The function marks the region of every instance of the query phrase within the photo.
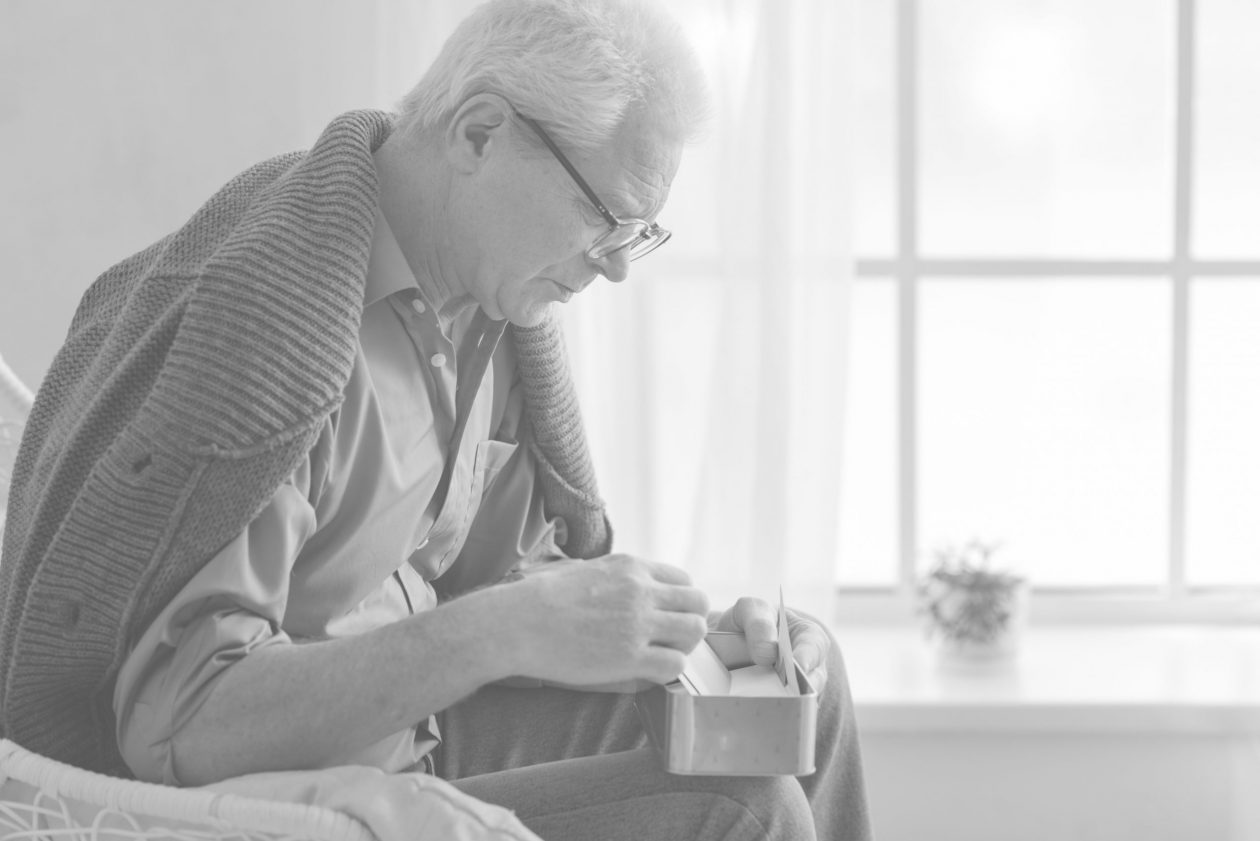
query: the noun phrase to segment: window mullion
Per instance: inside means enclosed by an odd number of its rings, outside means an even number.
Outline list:
[[[1190,245],[1193,175],[1194,55],[1194,0],[1177,0],[1177,64],[1174,220],[1174,246],[1172,284],[1173,308],[1171,422],[1171,453],[1168,586],[1170,596],[1176,600],[1187,596],[1186,550],[1189,370],[1189,324],[1191,253]]]
[[[917,258],[918,176],[917,167],[918,133],[917,108],[918,28],[918,0],[900,0],[898,5],[896,61],[897,65],[897,212],[898,349],[899,440],[898,507],[899,590],[906,596],[912,594],[916,575],[918,473],[917,456]]]

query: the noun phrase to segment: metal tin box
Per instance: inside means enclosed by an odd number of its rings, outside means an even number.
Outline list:
[[[748,776],[809,775],[815,770],[815,741],[818,697],[816,692],[794,661],[793,670],[801,694],[781,697],[758,697],[690,694],[678,681],[636,694],[636,705],[645,730],[662,757],[666,770],[675,774]],[[729,641],[713,640],[719,633],[708,636],[714,648],[729,647]],[[742,636],[735,635],[742,647]]]

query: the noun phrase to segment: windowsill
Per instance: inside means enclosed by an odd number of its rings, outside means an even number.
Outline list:
[[[937,661],[919,628],[842,625],[835,630],[844,652],[860,726],[864,732],[904,733],[999,732],[1073,732],[1221,734],[1260,734],[1260,628],[1191,626],[1093,627],[1034,626],[1027,631],[1020,654],[1005,666],[947,666]]]

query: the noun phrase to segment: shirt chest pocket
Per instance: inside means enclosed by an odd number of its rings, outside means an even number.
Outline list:
[[[491,440],[477,443],[470,466],[465,467],[466,462],[457,463],[440,514],[410,562],[430,581],[443,573],[462,549],[483,496],[518,449],[518,444]]]
[[[478,443],[476,451],[474,465],[473,488],[470,493],[470,507],[476,507],[481,497],[492,485],[499,474],[518,449],[520,444],[491,440]]]

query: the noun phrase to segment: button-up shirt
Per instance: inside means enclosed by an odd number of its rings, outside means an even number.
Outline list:
[[[515,440],[524,409],[509,342],[499,342],[505,327],[471,306],[450,313],[452,302],[438,288],[417,283],[384,217],[378,215],[368,272],[358,351],[341,407],[329,417],[307,458],[248,527],[203,567],[139,638],[120,671],[114,697],[119,747],[133,772],[141,779],[178,784],[178,762],[171,741],[209,695],[217,679],[239,659],[263,647],[340,637],[369,631],[437,604],[433,582],[457,565],[464,581],[491,580],[524,561],[560,555],[534,485],[534,462]],[[440,738],[431,719],[329,764],[371,764],[390,772],[414,766]]]

